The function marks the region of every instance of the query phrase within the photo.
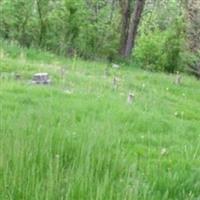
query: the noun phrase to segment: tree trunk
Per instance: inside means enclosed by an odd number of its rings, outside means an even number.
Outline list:
[[[131,13],[131,0],[126,0],[125,8],[123,13],[122,22],[121,42],[121,46],[120,51],[121,56],[125,57],[125,58],[130,56],[134,47],[135,43],[136,35],[137,37],[137,32],[140,21],[144,7],[145,3],[145,0],[136,0],[134,8]]]
[[[138,0],[136,1],[135,10],[132,15],[131,18],[129,29],[128,36],[126,44],[125,53],[124,51],[124,56],[127,57],[131,55],[133,49],[135,44],[135,40],[136,38],[137,32],[141,17],[145,2],[145,0]]]
[[[122,18],[121,35],[120,48],[119,52],[120,54],[120,55],[124,56],[126,47],[126,43],[128,35],[129,23],[130,23],[131,7],[131,0],[120,0],[120,3]]]
[[[189,50],[196,56],[196,60],[192,63],[190,65],[190,71],[199,78],[200,78],[200,1],[198,0],[188,0],[187,3],[187,14],[188,28],[187,26],[188,42]]]
[[[198,0],[188,0],[187,4],[187,8],[188,26],[188,33],[189,47],[192,52],[198,52],[200,49],[200,1]]]

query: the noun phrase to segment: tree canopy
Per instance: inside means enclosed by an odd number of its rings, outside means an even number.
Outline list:
[[[76,55],[88,59],[109,59],[109,60],[125,58],[137,63],[144,68],[152,70],[161,70],[170,72],[174,72],[178,70],[184,70],[190,65],[195,65],[195,71],[199,71],[196,67],[198,58],[199,46],[193,46],[199,44],[198,37],[200,28],[199,17],[199,0],[180,1],[182,0],[97,0],[31,0],[0,0],[0,11],[1,15],[0,22],[0,38],[19,43],[22,47],[33,47],[40,48],[66,56],[72,56]]]

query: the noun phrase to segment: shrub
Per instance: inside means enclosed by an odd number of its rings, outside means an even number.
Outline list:
[[[172,73],[179,70],[183,70],[185,66],[185,62],[184,55],[185,57],[184,37],[183,30],[184,30],[182,22],[177,20],[174,24],[170,27],[164,30],[158,29],[160,28],[151,29],[147,32],[141,30],[141,34],[138,40],[134,53],[134,59],[142,65],[142,68],[154,71],[164,71]]]

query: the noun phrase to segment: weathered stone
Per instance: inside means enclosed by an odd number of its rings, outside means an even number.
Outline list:
[[[135,98],[135,95],[133,93],[129,93],[127,98],[127,102],[128,104],[132,104]]]
[[[117,64],[114,64],[113,62],[112,67],[113,68],[117,69],[121,67]]]
[[[113,80],[113,88],[114,90],[118,89],[120,80],[118,77],[114,77]]]
[[[178,85],[180,85],[182,80],[182,77],[178,72],[175,79],[175,84]]]
[[[15,78],[16,80],[20,80],[21,79],[21,75],[19,74],[15,74]]]
[[[49,78],[48,73],[37,73],[35,74],[34,75],[32,81],[33,84],[50,84],[51,82],[51,80]]]
[[[61,67],[60,70],[60,75],[63,80],[66,74],[66,69],[63,67]]]

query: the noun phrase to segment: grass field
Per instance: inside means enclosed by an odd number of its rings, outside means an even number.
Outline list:
[[[76,58],[68,59],[57,57],[48,53],[31,50],[21,49],[14,45],[10,45],[1,42],[0,51],[0,70],[1,74],[0,81],[0,200],[200,200],[200,83],[194,78],[183,74],[183,81],[181,85],[172,84],[176,76],[167,74],[146,72],[130,66],[124,66],[118,69],[109,68],[109,75],[104,75],[106,64],[102,62],[96,62],[82,61]],[[31,76],[37,72],[48,72],[53,82],[50,86],[30,85]],[[131,104],[127,104],[127,94],[132,91],[135,95],[135,101]],[[113,89],[113,77],[118,77],[118,87]],[[21,80],[15,80],[15,74],[20,74]],[[66,71],[62,76],[61,71]]]

